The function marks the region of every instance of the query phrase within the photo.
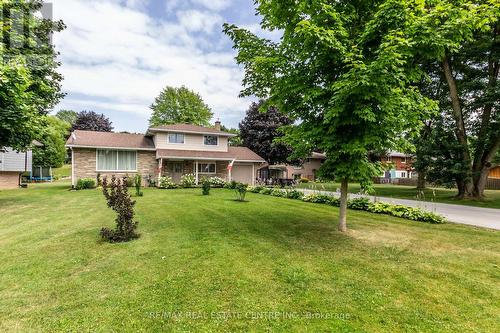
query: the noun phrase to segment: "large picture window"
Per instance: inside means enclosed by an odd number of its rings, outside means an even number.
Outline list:
[[[180,133],[170,133],[168,136],[168,143],[184,144],[184,134]]]
[[[97,171],[136,171],[137,167],[137,160],[136,151],[105,150],[97,150]]]
[[[199,163],[198,166],[198,173],[216,173],[216,167],[215,163]]]
[[[214,145],[214,146],[218,145],[218,137],[213,135],[205,135],[204,138],[204,144],[207,145]]]

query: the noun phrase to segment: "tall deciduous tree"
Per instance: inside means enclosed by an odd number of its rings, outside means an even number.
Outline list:
[[[42,5],[42,0],[21,0],[19,1],[0,1],[0,24],[2,28],[0,34],[0,104],[1,108],[0,117],[0,147],[9,146],[19,150],[26,149],[44,125],[43,117],[60,99],[63,95],[60,91],[60,84],[62,77],[57,71],[59,64],[56,59],[57,54],[49,38],[53,32],[61,31],[64,27],[63,23],[41,18],[38,14]]]
[[[415,64],[410,41],[401,32],[412,18],[412,9],[402,1],[370,1],[366,0],[312,1],[303,0],[295,1],[257,0],[257,11],[263,18],[261,27],[272,30],[279,29],[284,33],[279,43],[259,38],[248,31],[232,25],[224,25],[224,31],[231,37],[238,52],[237,62],[245,67],[243,96],[254,95],[268,99],[266,104],[278,106],[280,110],[298,122],[298,126],[290,126],[287,131],[287,139],[298,151],[316,148],[326,153],[327,159],[320,170],[324,176],[341,181],[341,202],[338,230],[346,231],[347,190],[349,181],[358,181],[365,185],[370,184],[371,178],[381,172],[379,165],[368,158],[369,151],[381,151],[385,149],[404,149],[409,144],[405,139],[416,135],[429,111],[437,109],[435,103],[421,95],[415,84],[424,75]]]
[[[460,148],[460,155],[458,159],[448,161],[466,165],[465,177],[456,180],[460,197],[471,197],[480,198],[484,196],[484,188],[492,162],[500,146],[500,85],[498,80],[500,68],[500,1],[442,0],[418,5],[418,19],[414,22],[410,34],[418,46],[423,58],[434,63],[443,84],[448,99],[440,101],[441,108],[448,111],[448,116],[452,117],[456,143]]]
[[[112,123],[104,114],[99,114],[93,111],[82,111],[78,113],[77,118],[72,127],[72,130],[84,130],[93,131],[110,132],[113,130]]]
[[[76,111],[70,110],[61,110],[57,112],[55,116],[60,119],[68,123],[72,126],[76,121],[77,117],[78,119],[78,114]]]
[[[258,154],[271,164],[286,162],[292,151],[290,146],[276,141],[285,135],[279,131],[280,127],[291,125],[292,121],[285,115],[280,112],[277,108],[272,106],[267,108],[264,112],[259,111],[264,102],[262,100],[257,103],[252,103],[247,111],[244,119],[240,122],[239,127],[243,145],[249,148]]]
[[[203,126],[209,126],[213,114],[210,108],[203,100],[200,95],[183,86],[179,88],[171,87],[166,87],[155,100],[151,107],[152,111],[152,115],[149,121],[150,126],[155,126],[179,123],[185,123]]]
[[[65,161],[66,155],[66,150],[65,145],[66,139],[69,133],[70,124],[54,116],[46,116],[45,119],[46,126],[42,130],[36,138],[36,140],[43,144],[43,146],[33,148],[33,165],[47,167],[61,167]]]

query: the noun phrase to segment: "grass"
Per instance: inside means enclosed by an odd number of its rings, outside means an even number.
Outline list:
[[[500,209],[500,190],[485,190],[485,194],[486,198],[483,200],[458,200],[453,197],[458,193],[455,189],[435,188],[428,188],[424,190],[424,196],[419,199],[425,201],[432,201],[444,203],[465,205],[479,207]],[[406,199],[417,199],[418,191],[414,186],[409,186],[386,184],[374,184],[375,195],[383,197]],[[340,188],[340,184],[336,183],[303,183],[298,185],[299,188],[303,188],[330,191],[335,191]],[[360,184],[354,184],[349,184],[349,192],[354,193],[360,193]]]
[[[71,177],[71,165],[69,164],[64,164],[63,166],[59,168],[55,168],[51,171],[53,171],[53,176],[55,179],[59,179]]]
[[[335,231],[338,208],[249,193],[246,202],[236,202],[232,191],[214,188],[209,196],[202,196],[200,189],[176,190],[145,189],[144,197],[137,198],[136,212],[141,238],[125,244],[110,244],[99,241],[98,232],[102,226],[112,226],[114,217],[98,190],[69,192],[67,183],[58,182],[51,184],[40,184],[27,189],[0,191],[0,283],[0,331],[35,332],[75,331],[118,332],[160,331],[177,332],[327,332],[396,332],[497,331],[499,326],[500,233],[494,231],[453,224],[433,225],[349,210],[349,232],[345,235]]]

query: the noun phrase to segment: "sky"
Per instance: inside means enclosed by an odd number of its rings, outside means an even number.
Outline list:
[[[56,33],[53,39],[62,64],[59,70],[64,77],[62,88],[67,95],[54,110],[69,109],[76,111],[91,110],[104,114],[110,118],[116,131],[145,132],[151,112],[149,107],[165,86],[185,86],[200,94],[213,111],[215,119],[219,118],[225,126],[237,127],[253,98],[238,98],[244,70],[235,63],[231,40],[222,31],[222,24],[226,22],[246,28],[260,36],[272,39],[279,38],[276,32],[262,31],[259,26],[260,19],[255,14],[253,0],[52,0],[54,19],[62,19],[67,27],[63,32]]]

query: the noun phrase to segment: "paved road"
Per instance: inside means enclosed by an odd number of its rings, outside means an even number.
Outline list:
[[[447,218],[450,222],[470,225],[500,230],[500,209],[483,208],[460,205],[440,203],[433,203],[413,200],[382,197],[377,197],[369,196],[371,201],[375,201],[375,200],[389,203],[398,204],[419,208],[439,214]],[[318,191],[307,189],[299,189],[306,194],[319,193],[328,195],[339,196],[337,192]],[[350,197],[358,197],[361,195],[354,194],[350,194]]]

